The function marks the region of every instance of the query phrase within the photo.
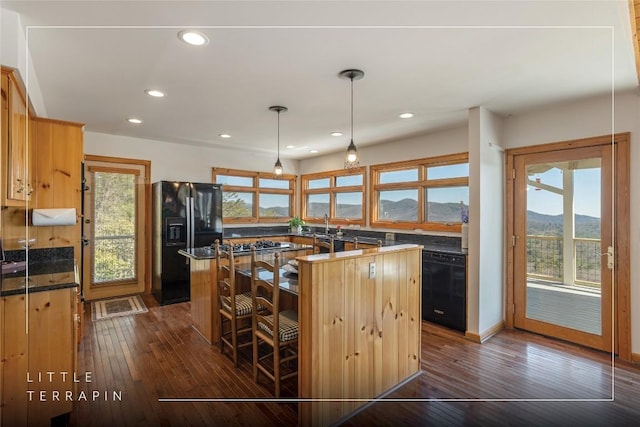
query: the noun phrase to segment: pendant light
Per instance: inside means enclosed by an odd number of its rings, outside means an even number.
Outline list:
[[[340,72],[338,77],[345,79],[349,79],[351,83],[351,138],[350,143],[347,149],[344,165],[344,169],[351,169],[359,166],[359,158],[357,150],[353,140],[353,81],[361,79],[365,76],[363,70],[353,69],[348,69]]]
[[[285,112],[289,109],[283,106],[271,106],[268,110],[276,111],[278,115],[277,124],[277,159],[274,165],[274,169],[273,169],[275,177],[280,177],[283,173],[283,168],[281,162],[279,158],[280,136],[280,123],[279,118],[281,112]]]

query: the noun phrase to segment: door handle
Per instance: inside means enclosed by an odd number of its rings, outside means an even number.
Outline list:
[[[611,270],[612,269],[614,268],[614,251],[613,246],[608,246],[607,251],[607,252],[598,254],[601,256],[607,256],[607,268]]]
[[[84,246],[88,246],[90,244],[90,240],[84,237],[83,237],[81,241],[82,241],[82,245]]]

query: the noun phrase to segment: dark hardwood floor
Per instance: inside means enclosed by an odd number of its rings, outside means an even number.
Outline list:
[[[640,419],[640,368],[618,361],[613,372],[610,355],[520,331],[503,331],[481,345],[465,340],[460,333],[423,322],[422,335],[422,375],[345,421],[344,426],[422,426],[565,425],[586,426],[636,425]],[[85,331],[79,350],[78,372],[91,372],[92,381],[79,383],[78,391],[85,391],[88,401],[76,402],[70,423],[75,426],[271,426],[293,426],[297,424],[297,404],[293,402],[199,401],[194,400],[234,398],[272,399],[272,385],[263,379],[260,385],[254,385],[248,354],[244,355],[239,368],[234,369],[230,360],[220,355],[217,346],[210,346],[191,328],[189,303],[160,306],[148,295],[144,297],[149,313],[92,322],[89,309],[85,310]],[[295,397],[297,384],[292,380],[284,385],[283,399]],[[180,399],[188,401],[167,402],[158,399]],[[114,392],[121,393],[121,400],[113,397]]]

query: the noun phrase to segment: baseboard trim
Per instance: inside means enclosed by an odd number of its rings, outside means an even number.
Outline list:
[[[503,329],[504,329],[505,325],[504,321],[500,321],[500,322],[491,327],[484,331],[480,334],[473,333],[468,331],[465,332],[465,338],[478,343],[482,343]]]
[[[640,354],[636,353],[631,353],[631,360],[633,363],[640,364]]]

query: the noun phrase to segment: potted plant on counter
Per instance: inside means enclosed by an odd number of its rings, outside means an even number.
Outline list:
[[[291,233],[296,234],[302,234],[302,226],[306,224],[305,223],[299,216],[295,216],[290,220],[288,222],[290,229]]]

